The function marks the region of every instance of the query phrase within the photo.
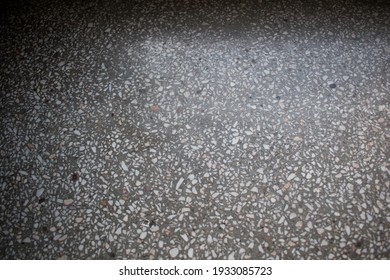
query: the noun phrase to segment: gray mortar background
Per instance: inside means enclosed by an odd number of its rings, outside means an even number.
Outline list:
[[[0,258],[7,259],[389,259],[390,221],[390,140],[390,6],[388,1],[156,1],[10,1],[2,6],[0,29],[0,191]]]

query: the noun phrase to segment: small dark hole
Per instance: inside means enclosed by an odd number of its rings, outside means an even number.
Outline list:
[[[78,181],[79,177],[78,173],[74,173],[71,178],[72,181],[74,182]]]
[[[111,117],[114,117],[115,114],[113,113],[111,113]]]
[[[111,258],[115,258],[116,256],[117,255],[113,252],[112,252],[109,254]]]
[[[330,84],[329,87],[333,89],[334,88],[336,88],[336,84],[334,83]]]
[[[281,96],[276,96],[276,99],[279,100],[281,99]]]
[[[40,198],[38,202],[40,204],[44,203],[45,202],[45,198]]]

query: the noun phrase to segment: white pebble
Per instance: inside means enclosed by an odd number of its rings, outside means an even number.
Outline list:
[[[174,248],[169,251],[171,257],[174,258],[178,255],[179,251],[177,248]]]
[[[41,188],[37,190],[36,195],[38,197],[39,197],[43,194],[44,190],[44,188]]]
[[[152,232],[157,232],[159,230],[159,226],[152,226],[151,229]]]
[[[303,222],[302,221],[298,221],[295,225],[296,227],[301,228],[303,226]]]
[[[347,234],[350,235],[351,231],[350,232],[350,228],[347,224],[345,227],[345,229]]]
[[[178,190],[183,182],[185,180],[182,178],[180,178],[176,186],[177,191]]]
[[[32,240],[28,237],[27,237],[22,241],[25,243],[30,243],[31,241]]]
[[[124,164],[126,163],[122,161],[121,164],[121,166],[124,171],[128,171],[128,168],[126,164]]]
[[[259,252],[263,253],[264,255],[265,252],[261,244],[260,246],[259,244],[258,248]]]
[[[251,190],[251,192],[258,193],[259,192],[257,187],[253,187]]]
[[[296,177],[297,176],[293,173],[289,175],[287,179],[289,181],[290,181]]]
[[[64,205],[69,205],[73,203],[73,199],[68,199],[64,200]]]

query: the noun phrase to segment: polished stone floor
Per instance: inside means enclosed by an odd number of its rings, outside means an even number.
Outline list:
[[[98,1],[18,1],[3,3],[0,25],[0,256],[4,259],[390,259],[390,5],[388,1],[283,1],[279,0],[209,1],[138,0]]]

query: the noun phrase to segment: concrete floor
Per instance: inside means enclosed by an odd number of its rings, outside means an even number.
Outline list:
[[[4,6],[0,26],[0,191],[0,258],[5,259],[342,259],[390,259],[390,219],[390,6],[388,1],[156,1],[41,1],[12,1]]]

